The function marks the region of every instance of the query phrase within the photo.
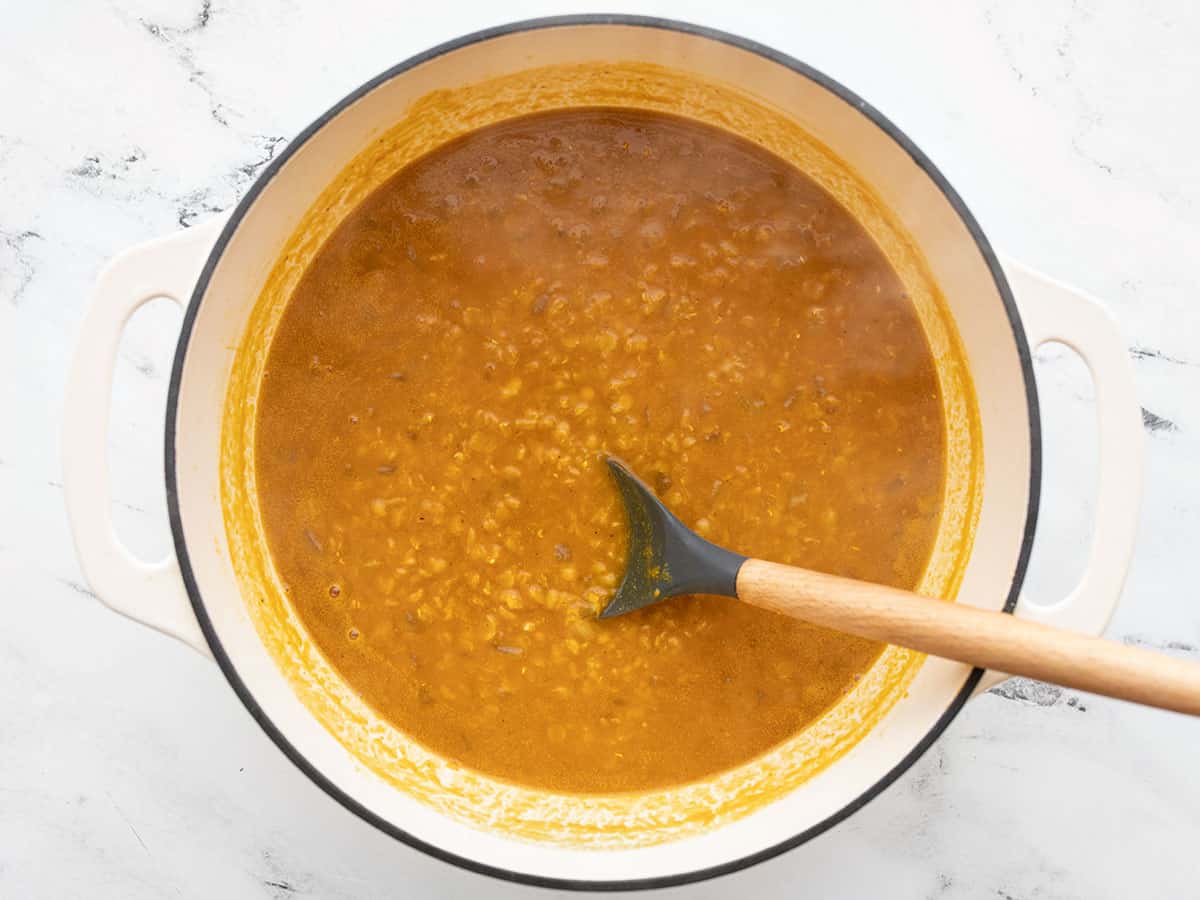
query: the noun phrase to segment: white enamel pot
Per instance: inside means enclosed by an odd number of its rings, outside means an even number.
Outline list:
[[[230,216],[135,248],[116,258],[100,277],[68,380],[64,434],[64,483],[71,524],[84,573],[99,597],[116,611],[178,638],[215,660],[243,703],[283,753],[336,801],[395,838],[451,863],[500,878],[569,888],[635,888],[683,883],[737,870],[802,843],[849,816],[894,781],[933,743],[970,698],[1005,676],[929,659],[883,720],[843,756],[789,792],[756,810],[677,840],[606,850],[527,839],[464,823],[413,799],[359,764],[302,703],[251,623],[231,562],[221,504],[220,432],[233,359],[265,280],[306,210],[358,153],[428,93],[539,66],[617,60],[648,62],[744,91],[800,124],[868,184],[916,243],[953,319],[977,398],[983,467],[974,539],[957,599],[1087,633],[1101,633],[1118,598],[1134,542],[1141,486],[1141,425],[1129,357],[1114,323],[1097,302],[997,256],[961,200],[928,159],[890,122],[849,91],[794,59],[733,36],[674,22],[623,16],[587,16],[525,22],[467,36],[406,61],[357,90],[311,125],[267,168]],[[1065,342],[1085,358],[1096,386],[1100,464],[1094,538],[1086,573],[1074,591],[1050,607],[1021,604],[1020,589],[1034,534],[1040,485],[1040,431],[1030,349],[1050,340]],[[113,369],[122,326],[140,304],[164,295],[187,307],[170,384],[165,439],[165,474],[175,554],[155,564],[137,560],[118,541],[111,525],[106,440]]]

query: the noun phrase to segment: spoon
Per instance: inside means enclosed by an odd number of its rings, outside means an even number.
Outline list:
[[[605,619],[631,612],[681,594],[719,594],[824,627],[1009,674],[1025,676],[1099,694],[1200,716],[1200,665],[1112,641],[1071,632],[961,603],[947,602],[903,590],[746,557],[713,544],[691,531],[620,461],[609,456],[607,463],[621,494],[629,522],[628,562],[623,582],[598,618]]]

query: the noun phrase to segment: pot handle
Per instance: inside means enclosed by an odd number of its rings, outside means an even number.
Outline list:
[[[1095,387],[1099,452],[1099,469],[1091,551],[1081,581],[1063,599],[1048,605],[1031,603],[1022,596],[1015,611],[1019,617],[1094,636],[1102,633],[1110,620],[1121,593],[1133,552],[1139,524],[1143,476],[1143,445],[1141,408],[1137,398],[1133,365],[1115,318],[1096,299],[1003,256],[1002,266],[1016,299],[1031,351],[1048,342],[1058,341],[1074,349],[1085,362]],[[987,671],[976,692],[985,691],[1009,676]]]
[[[113,376],[121,334],[128,319],[143,304],[163,296],[184,307],[224,220],[220,218],[134,247],[114,258],[99,275],[72,361],[66,386],[62,440],[63,489],[70,525],[82,571],[99,599],[112,610],[181,640],[210,659],[211,653],[194,614],[173,552],[157,563],[139,560],[119,541],[112,524],[108,453],[108,435]]]

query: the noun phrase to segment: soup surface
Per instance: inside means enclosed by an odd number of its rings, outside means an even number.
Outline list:
[[[922,329],[897,277],[868,235],[829,195],[794,167],[736,136],[687,120],[627,109],[556,111],[503,122],[447,144],[400,171],[348,217],[314,259],[284,313],[271,346],[258,402],[255,465],[260,507],[274,566],[311,638],[350,684],[384,717],[438,754],[515,783],[564,792],[643,791],[693,780],[750,761],[823,715],[874,661],[882,647],[723,599],[681,597],[614,620],[595,620],[622,576],[627,526],[602,457],[619,455],[701,534],[742,553],[903,587],[918,583],[937,533],[944,473],[944,433],[937,375]]]

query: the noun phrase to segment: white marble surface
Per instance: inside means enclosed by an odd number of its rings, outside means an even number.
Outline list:
[[[95,272],[114,251],[229,207],[292,134],[365,78],[436,42],[500,21],[573,9],[548,3],[446,4],[111,0],[101,3],[59,2],[8,4],[0,36],[0,350],[4,426],[0,433],[0,897],[522,897],[536,892],[460,872],[390,841],[341,809],[286,763],[237,702],[214,666],[185,648],[103,610],[80,581],[61,504],[58,434],[65,365]],[[1200,298],[1196,262],[1200,239],[1200,8],[1184,0],[870,4],[626,3],[609,1],[606,8],[686,17],[762,40],[814,64],[867,97],[908,131],[960,189],[997,246],[1106,300],[1127,334],[1147,418],[1146,497],[1139,548],[1111,634],[1200,659]],[[973,702],[931,752],[891,789],[842,826],[779,859],[736,876],[667,894],[691,896],[1029,898],[1185,897],[1200,893],[1200,722],[1026,684]],[[179,313],[158,305],[134,318],[122,351],[111,438],[117,526],[136,551],[158,555],[168,548],[160,460],[164,380]],[[1093,466],[1090,388],[1076,359],[1046,351],[1038,359],[1047,416],[1046,512],[1039,527],[1032,591],[1046,598],[1070,585],[1086,544]]]

